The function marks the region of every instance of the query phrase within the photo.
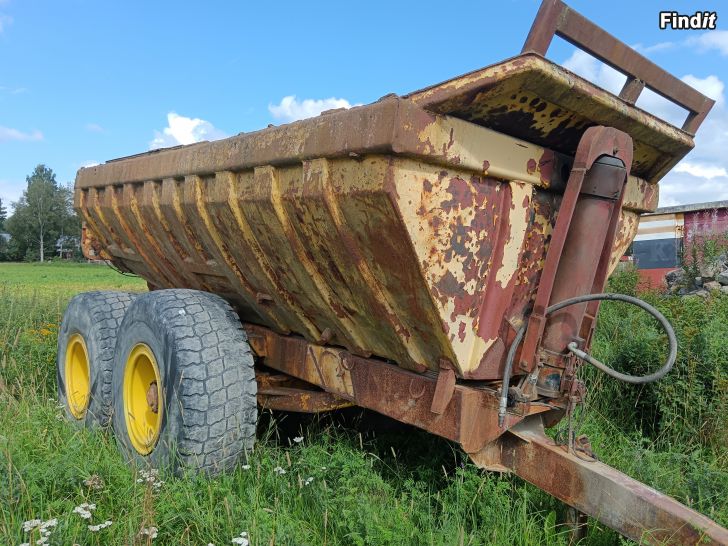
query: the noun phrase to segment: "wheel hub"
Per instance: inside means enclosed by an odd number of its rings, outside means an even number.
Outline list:
[[[153,381],[150,385],[146,395],[147,403],[152,412],[156,414],[158,413],[158,393],[157,382]]]
[[[155,356],[150,347],[142,342],[132,348],[127,359],[124,373],[123,398],[126,424],[130,440],[134,449],[142,455],[148,455],[154,448],[160,435],[162,420],[162,394],[159,386],[161,382],[159,370]]]
[[[74,418],[79,420],[85,417],[88,407],[90,396],[90,368],[87,348],[83,337],[78,333],[74,333],[68,341],[65,358],[65,380],[67,401],[70,413]]]

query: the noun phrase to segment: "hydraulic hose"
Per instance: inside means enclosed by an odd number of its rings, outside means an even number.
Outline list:
[[[577,357],[594,366],[608,375],[622,381],[634,384],[643,384],[657,381],[666,375],[672,368],[675,362],[677,354],[677,340],[674,330],[664,315],[651,305],[637,298],[627,295],[612,293],[597,293],[569,298],[547,308],[545,314],[548,315],[569,306],[596,300],[607,301],[620,301],[638,306],[646,311],[658,321],[668,336],[669,346],[669,354],[663,366],[653,373],[642,376],[637,376],[621,373],[606,365],[585,352],[578,348],[576,342],[570,342],[567,349]],[[516,352],[526,332],[527,322],[517,331],[517,333],[509,349],[506,361],[499,405],[498,419],[499,427],[503,427],[507,406],[507,398],[511,375]]]

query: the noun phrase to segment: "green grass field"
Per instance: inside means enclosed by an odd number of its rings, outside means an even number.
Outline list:
[[[36,543],[40,531],[23,532],[23,523],[31,519],[54,520],[49,544],[150,544],[153,540],[141,530],[157,527],[154,544],[224,545],[246,532],[251,545],[294,544],[386,545],[567,544],[567,534],[559,524],[564,507],[544,493],[513,477],[485,473],[475,468],[454,445],[430,435],[356,410],[318,418],[265,414],[261,420],[259,444],[235,472],[216,478],[159,476],[163,483],[154,486],[121,460],[111,433],[80,431],[62,418],[56,399],[55,362],[57,328],[68,300],[77,292],[98,289],[145,291],[145,282],[96,265],[62,265],[0,264],[0,544]],[[591,393],[583,426],[601,459],[728,525],[728,466],[725,431],[728,365],[728,298],[716,296],[714,301],[689,302],[651,297],[677,326],[683,351],[670,381],[651,390],[612,385],[609,379],[587,372]],[[610,362],[638,360],[648,367],[661,357],[661,340],[644,317],[605,307],[594,349]],[[602,545],[628,543],[592,520],[586,543]],[[84,519],[73,509],[84,503],[96,504],[90,520]],[[112,524],[95,532],[89,526],[108,521]]]

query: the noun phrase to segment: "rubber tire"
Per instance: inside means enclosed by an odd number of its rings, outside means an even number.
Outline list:
[[[78,294],[70,302],[64,314],[59,332],[56,365],[58,392],[58,402],[64,406],[66,415],[69,420],[83,427],[89,428],[97,426],[105,427],[110,423],[112,412],[112,373],[117,333],[126,311],[136,296],[125,292],[98,291]],[[76,419],[69,410],[66,393],[65,366],[65,355],[69,338],[76,333],[81,334],[86,344],[89,361],[90,383],[90,400],[85,416],[81,419]]]
[[[213,294],[193,290],[170,289],[151,292],[140,296],[128,310],[120,327],[112,382],[114,397],[114,430],[120,449],[131,462],[141,465],[168,469],[177,473],[184,469],[195,469],[207,474],[214,474],[234,467],[245,451],[253,448],[257,423],[256,383],[253,357],[244,331],[238,317],[226,301]],[[132,447],[126,424],[122,392],[125,367],[130,352],[137,343],[146,343],[154,354],[159,369],[163,409],[160,433],[156,445],[148,455],[142,455]]]

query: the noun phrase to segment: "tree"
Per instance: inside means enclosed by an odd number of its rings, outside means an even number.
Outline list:
[[[7,210],[3,203],[2,199],[0,199],[0,232],[2,232],[4,228],[4,223],[7,217]]]
[[[27,187],[18,201],[14,203],[14,213],[5,223],[5,227],[12,237],[10,245],[15,258],[20,259],[45,261],[47,253],[53,254],[60,235],[73,236],[80,234],[80,222],[72,208],[72,189],[57,184],[54,171],[44,165],[38,165],[30,176],[26,177]]]

